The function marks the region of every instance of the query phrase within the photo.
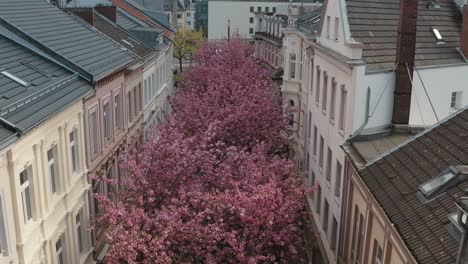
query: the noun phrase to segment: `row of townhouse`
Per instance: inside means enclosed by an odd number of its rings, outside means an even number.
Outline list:
[[[447,149],[451,144],[465,145],[466,114],[460,114],[446,122],[439,123],[468,104],[467,92],[468,16],[466,1],[447,0],[443,1],[410,0],[406,1],[338,0],[327,0],[320,11],[291,3],[285,13],[256,13],[256,54],[279,72],[283,72],[281,90],[287,106],[298,107],[291,122],[294,147],[292,153],[299,167],[306,172],[306,183],[317,185],[317,190],[308,198],[311,226],[309,255],[315,263],[451,263],[463,260],[458,248],[466,247],[466,231],[453,215],[456,211],[456,199],[462,196],[464,185],[452,190],[439,186],[456,185],[457,181],[447,180],[447,167],[455,167],[453,174],[458,176],[467,174],[463,169],[466,162],[460,157],[456,160],[450,156],[466,155],[466,148]],[[458,139],[452,134],[433,138],[435,131],[448,132],[438,128],[430,129],[435,123],[437,127],[453,126],[447,130],[461,134]],[[452,200],[434,201],[434,197],[419,198],[427,191],[439,195],[448,193]],[[392,157],[402,152],[401,148],[417,149],[414,153],[399,156],[398,163]],[[458,226],[447,231],[446,224],[451,218]],[[429,145],[418,145],[411,140]],[[384,165],[393,169],[383,169]]]
[[[164,12],[169,18],[171,22],[179,28],[183,28],[191,30],[195,30],[196,0],[164,0]]]
[[[0,227],[0,263],[95,263],[103,260],[106,250],[102,229],[89,229],[102,210],[94,196],[97,192],[116,199],[115,189],[100,181],[99,176],[118,180],[125,176],[119,168],[119,155],[129,146],[138,146],[148,140],[153,127],[159,123],[170,110],[167,99],[172,89],[172,48],[170,44],[174,34],[171,28],[123,0],[92,6],[99,1],[86,1],[86,5],[59,8],[47,2],[39,0],[0,0]]]

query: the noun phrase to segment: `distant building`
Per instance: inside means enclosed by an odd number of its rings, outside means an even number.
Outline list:
[[[194,3],[196,3],[195,18],[195,30],[199,31],[200,29],[203,33],[203,36],[206,38],[208,35],[208,0],[199,0]]]
[[[195,0],[165,0],[164,10],[169,19],[172,23],[176,22],[178,28],[183,28],[193,30],[195,29],[195,18],[196,4]],[[173,19],[174,11],[177,11],[177,18]],[[174,2],[177,2],[177,8],[178,9],[174,10]]]
[[[208,0],[208,39],[218,39],[227,38],[228,34],[228,25],[230,22],[230,30],[231,34],[238,33],[242,37],[248,39],[252,39],[255,31],[255,12],[276,13],[277,11],[277,6],[282,4],[285,5],[289,3],[312,3],[320,1],[308,0],[304,1],[294,0],[291,1],[287,0],[254,1],[246,0]]]

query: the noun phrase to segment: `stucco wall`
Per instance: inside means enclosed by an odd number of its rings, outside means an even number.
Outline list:
[[[6,188],[10,187],[12,207],[7,208],[8,224],[10,228],[9,236],[10,246],[13,250],[16,247],[20,263],[55,263],[55,244],[60,236],[64,236],[65,263],[91,263],[92,253],[90,233],[86,231],[89,221],[88,197],[87,193],[90,187],[87,181],[87,171],[85,163],[82,102],[80,101],[39,126],[25,135],[9,148],[3,157],[7,160],[1,164],[0,170],[5,177],[9,176],[10,186],[5,186],[3,179],[0,188],[7,194]],[[24,222],[19,173],[30,166],[30,174],[29,178],[31,195],[33,219],[27,223]],[[57,193],[52,192],[46,151],[56,144],[59,154],[54,158],[57,165]],[[71,154],[69,140],[69,135],[75,128],[78,134],[75,143],[78,148],[78,165],[76,173],[72,173],[71,164]],[[85,251],[79,256],[75,227],[75,216],[81,211]]]

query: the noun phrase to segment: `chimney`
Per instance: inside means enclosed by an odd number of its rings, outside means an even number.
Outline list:
[[[468,59],[468,6],[466,5],[464,5],[460,8],[462,8],[462,25],[461,32],[460,47],[462,52],[466,59],[467,57]]]
[[[104,16],[108,19],[115,23],[117,22],[117,10],[115,6],[107,5],[97,5],[96,7],[95,5],[95,10],[99,13]]]
[[[395,125],[409,125],[409,120],[412,86],[411,82],[413,75],[415,56],[416,39],[418,7],[418,0],[400,0],[400,15],[398,33],[397,44],[396,61],[398,64],[396,70],[396,77],[394,95],[394,100],[392,122]]]
[[[77,16],[79,17],[91,25],[95,26],[95,16],[93,8],[66,8],[65,10],[72,13]]]

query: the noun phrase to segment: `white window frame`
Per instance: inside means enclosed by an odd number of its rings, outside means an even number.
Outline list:
[[[9,229],[8,228],[6,214],[4,199],[4,195],[0,190],[0,257],[3,256],[8,256],[9,254],[9,244],[8,233],[7,233]]]
[[[55,243],[55,248],[56,258],[57,264],[63,264],[67,263],[66,256],[65,243],[64,234],[63,234],[59,236]],[[57,245],[59,241],[60,243],[60,248],[57,248]],[[59,260],[62,259],[62,262]]]
[[[71,167],[71,171],[73,175],[77,173],[79,170],[79,154],[77,141],[78,137],[78,130],[74,127],[69,134],[70,153]]]
[[[104,134],[104,138],[106,142],[112,140],[113,129],[112,118],[112,111],[111,100],[108,98],[104,100],[103,105],[103,116]],[[106,105],[107,107],[107,112],[106,109]]]
[[[100,147],[99,126],[99,110],[97,106],[93,106],[89,111],[88,114],[89,123],[90,147],[92,156],[94,156],[100,153]],[[95,116],[95,124],[93,121],[93,117],[92,119],[93,113]]]
[[[84,227],[83,214],[83,209],[80,209],[76,215],[75,218],[75,231],[77,243],[77,248],[78,256],[80,257],[85,251],[85,235],[83,227]]]
[[[30,171],[31,171],[30,167],[28,167],[21,171],[19,175],[20,179],[20,191],[22,199],[23,215],[23,219],[25,224],[27,224],[33,220],[33,208],[32,193],[31,191],[32,187],[30,181]],[[22,173],[26,173],[27,179],[24,183],[21,183],[21,175]],[[28,204],[29,202],[30,212],[31,215],[29,215],[28,210]],[[26,192],[27,191],[29,198],[30,199],[27,199]]]
[[[58,160],[56,163],[57,153],[56,149],[57,149],[56,145],[52,145],[47,151],[46,156],[47,154],[48,167],[49,173],[49,177],[52,195],[58,193],[59,187],[59,178],[58,165],[57,167]],[[51,155],[51,157],[49,157],[49,152]]]

